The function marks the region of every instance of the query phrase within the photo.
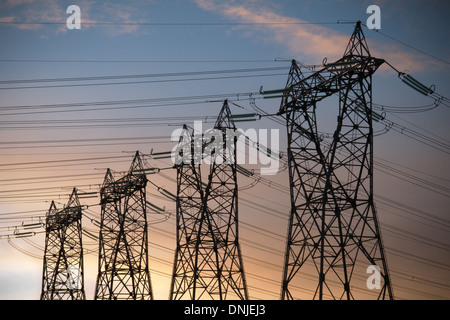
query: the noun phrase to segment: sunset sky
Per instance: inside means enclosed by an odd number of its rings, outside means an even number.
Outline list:
[[[175,245],[175,203],[160,193],[157,186],[176,194],[176,173],[170,159],[152,159],[149,153],[169,151],[175,146],[169,137],[176,128],[202,120],[204,130],[212,127],[225,99],[229,99],[232,114],[259,112],[249,103],[253,97],[257,107],[272,115],[278,111],[281,99],[263,99],[258,91],[284,88],[292,58],[304,65],[321,65],[325,57],[329,63],[342,57],[357,20],[367,23],[367,6],[375,4],[381,8],[381,31],[363,29],[372,55],[387,61],[373,76],[373,109],[386,118],[374,123],[375,201],[396,299],[450,299],[450,147],[449,110],[450,84],[449,3],[443,0],[421,1],[354,1],[332,0],[311,1],[285,0],[218,1],[212,0],[171,1],[0,0],[0,299],[39,299],[42,279],[42,259],[45,237],[44,228],[27,229],[25,225],[42,222],[52,200],[62,209],[74,187],[83,192],[97,192],[108,167],[118,176],[128,169],[136,149],[145,155],[146,165],[162,169],[160,173],[148,176],[147,198],[152,203],[166,211],[148,213],[150,271],[155,299],[168,299]],[[279,299],[289,211],[289,190],[285,156],[280,163],[280,172],[270,176],[259,176],[261,165],[242,166],[256,171],[253,177],[239,176],[239,203],[240,237],[250,299]],[[84,235],[86,298],[92,300],[97,275],[98,243]],[[334,133],[338,100],[332,97],[318,105],[319,131]],[[97,235],[100,209],[98,196],[80,199],[86,207],[82,224],[88,232]],[[279,122],[264,117],[259,121],[238,123],[242,129],[279,129],[281,153],[286,151],[286,129]],[[424,96],[403,83],[394,69],[409,74],[436,92],[433,96]],[[81,30],[68,30],[66,8],[73,3],[81,8]],[[36,232],[32,237],[18,238],[13,235],[25,232]],[[354,289],[370,297],[370,291],[364,286]],[[299,290],[297,296],[307,298],[306,293]]]

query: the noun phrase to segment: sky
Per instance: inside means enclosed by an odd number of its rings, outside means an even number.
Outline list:
[[[137,149],[145,155],[146,165],[163,169],[160,174],[149,175],[148,200],[165,211],[148,213],[150,270],[155,299],[168,299],[175,245],[175,203],[159,193],[157,186],[176,192],[175,172],[170,159],[152,159],[151,152],[170,151],[174,146],[170,135],[184,123],[193,126],[195,121],[203,121],[204,130],[212,127],[225,99],[229,99],[231,112],[238,114],[255,112],[254,106],[274,115],[280,107],[280,99],[263,99],[259,90],[284,89],[292,59],[310,67],[341,58],[357,21],[367,24],[367,6],[374,4],[380,7],[381,30],[363,29],[371,54],[386,61],[373,76],[373,107],[385,120],[375,123],[374,153],[375,157],[374,185],[375,201],[394,292],[395,299],[450,299],[450,293],[450,169],[449,105],[438,99],[450,96],[450,53],[448,39],[448,1],[348,1],[332,0],[310,1],[276,1],[270,0],[232,1],[197,0],[187,1],[112,1],[0,0],[0,255],[0,299],[39,299],[42,279],[42,260],[45,237],[43,228],[25,229],[23,225],[42,222],[52,200],[62,209],[74,187],[83,192],[97,192],[109,167],[117,177],[127,170]],[[239,176],[239,203],[240,237],[250,299],[279,299],[289,210],[288,172],[282,165],[277,175],[259,176],[262,164],[245,166],[257,172],[254,177]],[[93,299],[97,272],[97,242],[84,235],[86,298]],[[338,100],[332,97],[318,105],[319,129],[326,134],[334,131]],[[100,218],[99,198],[81,198],[86,208],[82,227],[94,234],[99,234],[95,221]],[[278,122],[263,118],[257,121],[239,123],[242,129],[278,129],[280,150],[286,151],[286,129]],[[398,72],[408,73],[436,93],[426,97],[400,81]],[[66,8],[72,4],[80,7],[81,29],[68,29]],[[35,235],[19,239],[13,235],[31,230]],[[354,289],[369,297],[371,293],[365,286]],[[307,291],[298,291],[299,298],[308,299]]]

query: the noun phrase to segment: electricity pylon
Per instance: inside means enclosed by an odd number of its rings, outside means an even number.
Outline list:
[[[210,263],[215,262],[212,269],[209,263],[203,268],[203,272],[209,268],[209,273],[214,273],[214,277],[209,285],[207,290],[210,295],[215,295],[220,300],[231,299],[248,299],[248,295],[238,234],[238,194],[237,171],[237,143],[236,128],[226,99],[213,128],[220,131],[222,135],[222,145],[216,146],[204,198],[205,205],[202,210],[213,238],[202,239],[203,243],[207,242],[207,246],[215,251],[213,256],[206,256]]]
[[[373,150],[372,75],[384,61],[370,55],[359,21],[348,44],[343,57],[334,63],[325,64],[322,69],[305,77],[297,63],[293,61],[283,95],[279,114],[286,116],[291,209],[282,283],[281,299],[292,299],[296,297],[318,299],[356,299],[362,294],[375,292],[378,299],[393,298],[392,290],[373,197]],[[319,135],[316,113],[317,102],[335,94],[339,95],[339,111],[336,128],[331,142],[328,146]],[[372,265],[376,265],[380,282],[379,290],[368,290],[366,269]]]
[[[99,258],[98,273],[94,299],[117,300],[133,300],[152,299],[152,292],[149,269],[148,256],[148,239],[146,209],[146,188],[147,180],[139,153],[136,152],[128,173],[116,181],[108,168],[100,193],[101,197],[101,220],[99,238]]]
[[[46,216],[46,223],[45,228],[46,232],[45,249],[43,265],[43,275],[41,295],[41,300],[85,300],[83,265],[82,230],[81,220],[82,212],[82,208],[79,201],[76,189],[74,188],[67,204],[61,211],[57,209],[53,200]]]
[[[177,173],[177,196],[176,205],[177,243],[170,295],[171,300],[187,299],[192,300],[198,298],[198,281],[203,281],[198,276],[198,255],[200,248],[200,244],[198,241],[200,232],[199,228],[202,217],[203,203],[204,198],[201,180],[200,163],[196,162],[194,154],[195,140],[195,132],[190,133],[188,128],[185,124],[183,127],[183,134],[180,138],[181,153],[186,152],[189,154],[181,154],[186,160],[176,165]]]
[[[184,143],[191,144],[191,161],[177,165],[177,245],[171,291],[171,299],[185,299],[198,300],[203,299],[228,300],[248,299],[247,290],[238,236],[238,196],[236,162],[236,140],[234,136],[235,128],[227,101],[225,101],[217,119],[214,129],[215,137],[205,142],[193,131],[190,136],[185,127]],[[203,155],[207,149],[211,151],[209,155],[211,160],[210,171],[207,184],[201,183],[200,168],[196,152],[199,147]]]

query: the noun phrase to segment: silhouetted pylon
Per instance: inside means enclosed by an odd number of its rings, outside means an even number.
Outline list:
[[[150,278],[148,256],[148,235],[146,211],[146,188],[147,180],[139,153],[136,152],[128,173],[116,181],[108,168],[101,190],[101,218],[99,238],[99,263],[97,280],[95,292],[95,299],[122,300],[153,299]]]
[[[43,274],[41,296],[41,300],[85,300],[84,279],[83,263],[82,230],[81,220],[82,214],[82,208],[79,201],[76,189],[74,188],[67,204],[62,210],[58,210],[53,201],[46,215],[46,223],[45,228],[46,232],[45,249],[43,267]]]
[[[200,222],[202,218],[203,202],[204,198],[201,180],[200,163],[196,162],[194,158],[194,139],[195,131],[191,133],[185,124],[179,141],[180,153],[186,152],[189,154],[179,154],[186,160],[176,165],[177,173],[177,189],[176,208],[177,214],[176,218],[177,222],[177,242],[170,294],[170,299],[174,300],[187,299],[192,300],[198,297],[198,286],[197,282],[202,280],[198,275],[198,267],[196,264],[199,247],[198,239]]]
[[[238,196],[236,162],[236,139],[234,135],[235,128],[227,101],[225,101],[219,115],[212,133],[215,137],[208,140],[193,131],[191,135],[185,126],[185,142],[191,145],[191,161],[177,165],[177,246],[171,290],[171,299],[204,299],[225,300],[248,299],[248,296],[238,236]],[[200,167],[196,152],[199,142],[200,138],[200,152],[210,158],[210,171],[207,184],[202,183],[200,175]]]
[[[372,110],[372,75],[384,61],[371,57],[359,21],[342,58],[333,63],[325,64],[324,68],[305,78],[297,63],[293,60],[279,113],[287,118],[288,154],[291,208],[281,294],[282,299],[306,298],[319,299],[363,299],[375,295],[377,299],[394,298],[392,290],[373,197],[373,131],[372,122],[377,116]],[[335,94],[339,94],[339,110],[337,125],[330,144],[326,144],[318,133],[316,110],[318,101]],[[381,283],[378,289],[367,287],[367,268],[374,265]]]

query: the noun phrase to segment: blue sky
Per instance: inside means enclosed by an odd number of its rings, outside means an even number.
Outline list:
[[[428,86],[435,85],[437,94],[450,97],[448,18],[449,4],[445,1],[273,1],[269,0],[235,1],[112,1],[0,0],[0,111],[1,115],[0,138],[0,214],[11,219],[0,220],[0,235],[10,234],[13,227],[30,220],[26,211],[42,210],[37,215],[44,216],[51,200],[58,199],[60,207],[67,201],[69,186],[87,190],[101,183],[106,166],[118,171],[127,169],[133,151],[166,151],[172,148],[171,140],[155,141],[150,137],[167,136],[185,119],[192,125],[194,119],[214,119],[226,97],[234,101],[231,112],[242,113],[251,111],[247,93],[257,93],[262,85],[266,90],[284,88],[292,58],[306,64],[321,64],[325,56],[329,62],[341,58],[355,23],[341,23],[367,19],[366,7],[375,3],[381,8],[381,31],[364,30],[372,54],[389,62],[399,71],[409,73]],[[382,238],[388,250],[388,261],[399,298],[450,298],[450,291],[422,283],[441,283],[449,280],[449,158],[450,132],[448,128],[449,108],[442,104],[431,110],[419,113],[386,113],[386,119],[425,135],[444,146],[440,151],[392,129],[375,138],[375,158],[392,169],[376,166],[375,190],[382,197],[377,207],[382,225],[387,226]],[[244,262],[249,273],[250,298],[278,298],[285,235],[288,197],[285,192],[272,197],[272,190],[260,185],[242,193],[242,199],[261,202],[268,211],[281,212],[280,217],[262,213],[248,205],[240,207],[242,220],[266,230],[263,234],[273,237],[269,240],[253,229],[242,229]],[[40,291],[42,261],[16,251],[4,236],[0,241],[0,299],[38,299]],[[174,245],[174,218],[172,222],[150,225],[151,256],[156,298],[167,299]],[[433,104],[434,100],[419,94],[401,82],[396,73],[385,64],[374,74],[373,101],[381,105],[411,108]],[[19,163],[126,155],[130,158],[107,161],[81,161],[72,166],[13,165]],[[324,131],[333,132],[336,108],[333,99],[324,103],[320,111]],[[86,260],[87,297],[92,298],[98,257],[92,253]],[[73,3],[81,8],[81,30],[68,30],[66,8]],[[244,128],[280,129],[280,147],[285,147],[285,129],[277,123],[263,120],[253,123],[243,124]],[[20,239],[13,239],[17,245],[38,256],[42,253],[43,235],[30,238],[37,247]],[[280,101],[259,99],[255,103],[266,112],[277,113]],[[123,80],[79,81],[79,77],[98,77],[123,76]],[[176,100],[150,102],[142,100],[198,96],[175,106]],[[159,175],[154,182],[175,191],[175,184]],[[166,123],[173,120],[148,121],[142,126],[137,119],[157,119],[176,116],[175,125]],[[49,178],[44,182],[29,179],[81,174],[79,179]],[[270,178],[281,184],[287,185],[286,171]],[[155,203],[173,211],[174,203],[155,198]],[[271,248],[261,252],[251,244],[264,241]],[[407,209],[386,204],[387,198],[412,207]],[[134,145],[113,139],[139,137]],[[85,199],[95,215],[97,199]],[[264,257],[272,265],[262,266],[254,256]],[[105,121],[124,121],[116,126],[103,126]],[[48,88],[16,89],[20,86],[49,86]],[[13,80],[33,80],[27,83],[7,83]],[[69,77],[70,81],[41,81]],[[108,85],[105,82],[130,82],[136,83]],[[150,222],[160,222],[160,217],[151,215]],[[256,68],[275,68],[271,70],[241,71]],[[269,278],[265,284],[252,276]],[[56,146],[48,140],[66,140]],[[214,71],[205,75],[191,74],[201,71]],[[376,130],[383,131],[385,125],[377,124]],[[167,161],[151,165],[169,166]],[[101,107],[134,107],[118,109]],[[95,242],[89,248],[95,251]]]

